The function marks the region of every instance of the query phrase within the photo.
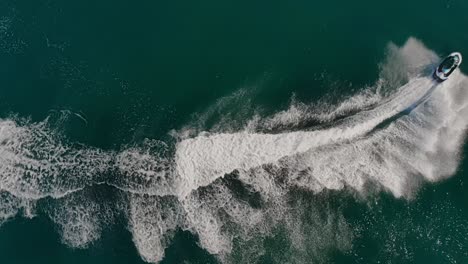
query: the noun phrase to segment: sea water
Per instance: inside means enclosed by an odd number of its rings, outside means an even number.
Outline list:
[[[463,53],[464,34],[448,38],[435,38],[432,30],[440,27],[434,14],[450,17],[468,9],[463,2],[425,3],[415,18],[416,5],[367,3],[349,7],[349,3],[313,4],[299,1],[290,3],[171,3],[84,2],[69,4],[54,2],[37,3],[6,1],[1,4],[0,31],[1,68],[0,171],[0,258],[3,263],[142,263],[429,263],[462,263],[468,259],[468,229],[464,169],[464,145],[468,118],[468,78],[459,69],[444,83],[436,83],[430,75],[443,54],[456,49]],[[463,16],[455,16],[457,26],[467,22]]]

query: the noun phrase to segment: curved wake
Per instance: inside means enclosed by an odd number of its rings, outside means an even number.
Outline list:
[[[263,239],[283,228],[298,251],[309,250],[320,262],[324,248],[335,248],[343,252],[352,247],[353,233],[341,212],[319,205],[305,205],[301,197],[294,197],[296,191],[317,194],[325,190],[340,190],[347,188],[359,193],[382,190],[390,192],[396,197],[410,197],[423,181],[437,181],[454,174],[458,166],[459,154],[468,122],[465,117],[468,113],[468,79],[458,71],[450,79],[438,86],[424,74],[424,69],[433,65],[438,57],[413,38],[401,48],[392,48],[388,58],[382,68],[381,80],[376,86],[377,93],[368,96],[361,94],[347,100],[331,112],[317,114],[312,106],[294,107],[273,116],[253,119],[245,130],[233,133],[213,132],[179,140],[173,147],[161,141],[148,140],[140,146],[132,146],[120,151],[105,151],[69,143],[53,127],[49,119],[37,124],[22,120],[0,120],[0,223],[15,216],[20,209],[34,215],[35,205],[45,199],[53,199],[57,205],[43,210],[60,228],[64,243],[74,247],[84,247],[99,238],[103,226],[114,221],[114,216],[118,211],[125,215],[136,246],[142,257],[149,262],[159,262],[164,256],[164,250],[177,230],[187,230],[197,235],[201,246],[222,261],[252,260],[258,258]],[[323,120],[331,125],[274,134],[254,132],[267,128],[288,126],[306,122],[309,117]],[[118,189],[117,204],[106,203],[100,198],[89,194],[87,190],[104,184]],[[311,232],[321,232],[322,240],[310,249],[300,249]],[[315,224],[309,227],[302,219],[306,218]],[[406,80],[406,84],[389,89],[395,84]],[[334,239],[336,230],[341,233],[340,240]],[[340,119],[346,111],[354,112]],[[256,248],[254,253],[245,248]],[[306,212],[322,212],[311,215]],[[241,250],[243,254],[232,254]]]

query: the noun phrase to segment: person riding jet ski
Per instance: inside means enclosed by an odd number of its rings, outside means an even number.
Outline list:
[[[461,63],[462,61],[462,57],[460,53],[456,52],[452,53],[448,56],[448,57],[444,59],[440,65],[438,66],[434,72],[434,78],[440,82],[447,80],[448,78]]]

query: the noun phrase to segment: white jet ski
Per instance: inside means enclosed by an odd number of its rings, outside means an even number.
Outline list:
[[[460,53],[458,52],[454,52],[444,59],[440,65],[436,68],[433,75],[435,79],[439,81],[440,82],[447,80],[448,78],[461,63],[462,61],[462,57]]]

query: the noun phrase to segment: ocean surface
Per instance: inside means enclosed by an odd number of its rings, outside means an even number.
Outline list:
[[[442,58],[455,50],[468,55],[468,0],[321,1],[219,0],[194,1],[116,0],[45,1],[0,0],[0,264],[196,263],[468,263],[468,164],[466,139],[468,123],[468,63],[463,64],[445,83],[435,83],[430,74]]]

